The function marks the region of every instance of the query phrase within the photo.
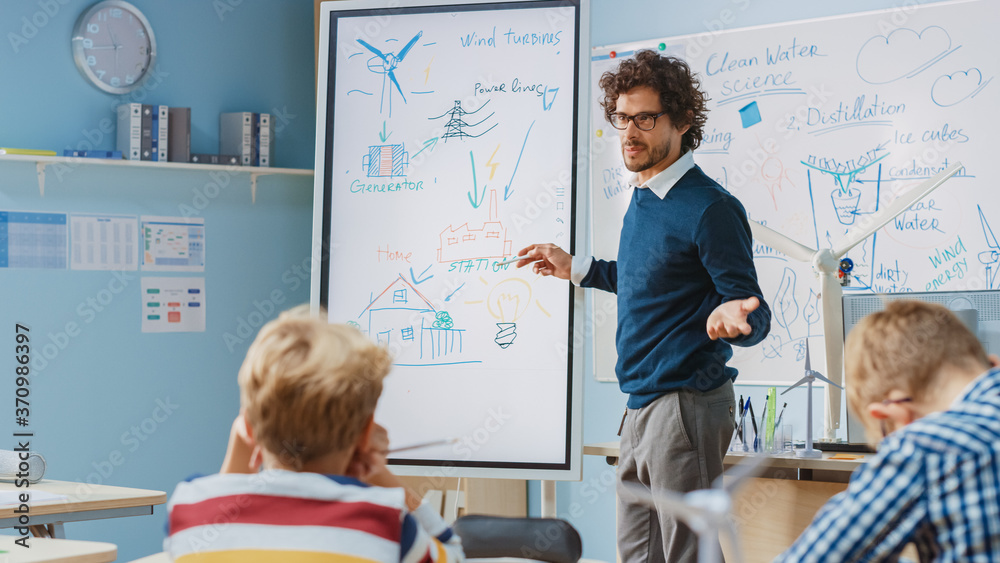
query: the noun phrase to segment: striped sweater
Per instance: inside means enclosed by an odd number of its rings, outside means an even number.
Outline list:
[[[436,513],[425,504],[412,514],[406,510],[403,489],[371,487],[352,478],[276,470],[253,474],[217,474],[178,484],[169,502],[169,533],[163,548],[176,562],[195,563],[283,561],[289,563],[312,562],[460,563],[464,557],[459,539]]]

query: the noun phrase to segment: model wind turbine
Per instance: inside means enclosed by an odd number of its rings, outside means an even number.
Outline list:
[[[826,373],[830,380],[838,384],[843,381],[843,349],[844,345],[843,328],[842,291],[838,274],[840,261],[850,250],[939,186],[964,167],[958,161],[941,172],[901,195],[875,214],[867,216],[832,248],[814,250],[754,221],[749,221],[754,238],[793,259],[812,264],[813,270],[821,281],[821,301],[826,349]],[[833,441],[840,424],[841,394],[830,388],[827,393],[827,407],[825,415],[825,437]]]
[[[985,265],[987,282],[990,289],[994,288],[994,284],[997,276],[997,267],[1000,262],[1000,245],[989,224],[982,210],[981,206],[977,205],[980,220],[985,239],[990,250],[979,253],[978,257],[981,263]]]
[[[724,531],[734,552],[734,560],[739,563],[743,560],[739,547],[737,532],[730,515],[732,507],[732,497],[746,482],[749,478],[757,476],[763,469],[767,457],[762,455],[747,456],[747,460],[736,465],[713,481],[712,488],[693,491],[686,494],[667,490],[653,494],[645,487],[633,482],[620,482],[619,495],[624,499],[642,503],[655,509],[664,510],[683,522],[698,535],[698,563],[723,563],[719,540],[720,536]]]
[[[783,395],[794,388],[803,384],[807,384],[807,410],[806,439],[805,450],[796,450],[796,456],[806,458],[821,458],[821,451],[813,449],[812,406],[812,390],[813,382],[818,379],[843,391],[843,387],[835,383],[818,372],[811,369],[811,364],[809,351],[808,338],[806,340],[805,374],[801,379],[789,387],[781,393]]]

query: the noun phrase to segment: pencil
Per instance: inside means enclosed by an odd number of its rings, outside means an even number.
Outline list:
[[[458,442],[458,438],[448,438],[445,439],[421,443],[397,448],[388,450],[388,454],[394,454],[400,452],[431,447],[449,444]]]

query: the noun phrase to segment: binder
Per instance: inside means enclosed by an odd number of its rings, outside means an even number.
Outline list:
[[[168,111],[169,115],[168,134],[168,161],[175,162],[189,162],[191,157],[190,130],[190,116],[191,108],[187,107],[170,107]]]
[[[117,106],[117,135],[116,148],[124,154],[127,160],[141,160],[142,121],[141,117],[142,111],[142,104],[136,103],[128,103]]]
[[[253,165],[253,146],[254,114],[250,112],[231,112],[220,114],[219,154],[228,155],[239,155],[241,164],[245,166]]]
[[[241,166],[241,157],[237,155],[205,154],[204,153],[192,153],[190,157],[190,163],[236,166]]]
[[[18,155],[41,156],[55,156],[57,155],[56,151],[39,149],[28,149],[5,147],[0,147],[0,155]]]
[[[259,113],[253,112],[251,115],[251,124],[252,130],[250,166],[257,166],[259,158]]]
[[[63,152],[63,156],[67,157],[86,158],[93,158],[119,160],[123,157],[122,152],[118,150],[111,151],[99,150],[81,150],[65,149]]]
[[[154,105],[153,108],[153,156],[152,160],[163,162],[168,161],[169,151],[169,107],[164,105]]]
[[[266,167],[270,167],[273,156],[274,131],[272,125],[272,116],[267,113],[260,113],[258,116],[258,132],[257,137],[258,153],[257,166]]]
[[[152,152],[153,146],[152,136],[153,106],[149,104],[141,104],[141,137],[140,141],[141,145],[140,156],[140,160],[153,160],[153,156]]]

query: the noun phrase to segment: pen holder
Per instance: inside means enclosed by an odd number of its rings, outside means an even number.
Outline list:
[[[730,452],[760,452],[764,451],[763,436],[759,436],[750,428],[744,428],[741,433],[738,427],[733,436],[729,448]]]
[[[737,429],[734,433],[729,447],[729,451],[738,453],[747,452],[752,452],[753,450],[754,434],[750,431],[746,431],[742,433]]]
[[[786,424],[775,428],[774,433],[774,437],[772,447],[767,451],[773,454],[792,453],[794,450],[792,435],[792,425]]]

